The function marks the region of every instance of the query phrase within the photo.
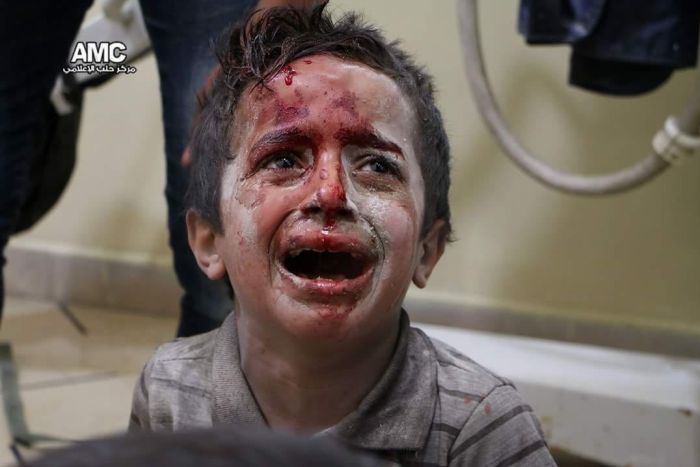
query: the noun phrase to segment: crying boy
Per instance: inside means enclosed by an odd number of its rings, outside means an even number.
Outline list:
[[[231,424],[327,436],[403,465],[554,465],[535,418],[509,381],[500,378],[444,344],[411,327],[401,304],[411,282],[424,288],[450,237],[449,180],[449,145],[434,98],[432,80],[401,48],[352,14],[334,21],[321,5],[313,10],[273,9],[232,29],[219,55],[221,70],[208,95],[193,136],[191,180],[187,221],[190,245],[201,268],[211,280],[227,278],[235,295],[235,309],[218,330],[162,345],[147,365],[135,390],[130,430],[176,430]]]

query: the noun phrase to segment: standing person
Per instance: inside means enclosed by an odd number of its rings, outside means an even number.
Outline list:
[[[175,2],[140,0],[141,7],[158,65],[162,102],[167,177],[165,192],[168,205],[168,224],[176,274],[184,290],[181,302],[181,318],[177,333],[181,337],[196,334],[215,328],[231,309],[231,301],[225,286],[220,283],[208,281],[198,268],[188,247],[183,211],[183,200],[188,180],[188,169],[182,166],[180,159],[189,137],[196,90],[200,87],[216,61],[210,45],[225,27],[252,8],[266,9],[271,6],[287,5],[301,6],[313,2],[306,0],[246,0],[179,0]],[[55,80],[67,58],[86,11],[93,0],[75,0],[59,3],[48,0],[36,0],[29,4],[12,0],[0,0],[0,313],[3,306],[4,293],[2,271],[5,261],[3,253],[18,218],[29,188],[31,162],[38,136],[44,129],[43,116],[51,104],[49,98]]]

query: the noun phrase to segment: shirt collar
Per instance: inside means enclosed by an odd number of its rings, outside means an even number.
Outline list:
[[[418,450],[424,446],[431,427],[437,396],[437,364],[432,348],[421,333],[412,331],[408,315],[402,310],[397,345],[388,367],[375,385],[363,399],[357,408],[334,426],[324,431],[323,434],[339,438],[356,447],[373,450]],[[217,336],[212,371],[214,392],[213,405],[214,424],[241,424],[266,425],[265,420],[251,392],[240,366],[240,358],[234,314],[232,312],[224,322]]]

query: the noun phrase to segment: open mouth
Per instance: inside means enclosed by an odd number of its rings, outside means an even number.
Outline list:
[[[359,277],[369,268],[371,263],[369,258],[361,254],[337,251],[321,251],[313,249],[299,249],[291,251],[285,255],[282,264],[287,271],[296,276],[306,279],[323,279],[337,281],[354,279]]]

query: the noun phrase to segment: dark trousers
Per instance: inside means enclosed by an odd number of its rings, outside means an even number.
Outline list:
[[[178,335],[184,336],[209,331],[218,325],[233,307],[225,286],[222,282],[212,282],[200,271],[188,246],[183,203],[189,175],[179,162],[190,133],[196,93],[215,63],[210,43],[222,30],[252,6],[253,0],[141,0],[141,6],[158,65],[162,102],[167,177],[165,191],[168,207],[169,237],[177,276],[184,290]],[[41,129],[42,119],[54,82],[70,52],[70,46],[76,35],[85,13],[93,0],[73,0],[69,2],[0,0],[0,311],[3,303],[2,267],[5,263],[3,252],[27,192],[34,140]]]

